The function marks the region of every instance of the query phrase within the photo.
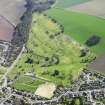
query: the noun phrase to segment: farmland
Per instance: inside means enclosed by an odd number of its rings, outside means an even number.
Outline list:
[[[13,37],[14,27],[15,26],[11,25],[12,24],[8,22],[4,17],[0,16],[0,40],[9,41],[11,41],[12,37]]]
[[[24,53],[23,54],[20,60],[14,68],[8,75],[11,80],[14,80],[17,76],[18,74],[19,78],[15,80],[16,82],[11,85],[16,88],[16,89],[29,91],[34,92],[35,92],[35,89],[41,84],[45,82],[50,82],[54,83],[59,86],[69,86],[75,78],[76,79],[77,79],[80,73],[85,67],[84,63],[81,63],[81,60],[90,59],[90,61],[92,60],[94,56],[92,54],[88,53],[86,57],[80,57],[81,52],[80,54],[81,47],[80,45],[75,43],[75,44],[67,37],[62,33],[57,36],[55,36],[60,30],[60,25],[56,23],[54,23],[51,19],[46,16],[42,14],[35,13],[33,16],[32,27],[30,31],[30,35],[29,39],[27,43],[27,51]],[[37,79],[32,79],[34,78],[24,75],[30,72],[33,72],[35,75]]]
[[[70,7],[74,5],[80,4],[91,0],[57,0],[55,7],[60,8],[66,8]]]
[[[105,10],[105,0],[91,0],[91,1],[84,3],[73,6],[68,8],[68,10],[71,10],[76,12],[80,12],[85,14],[92,15],[105,19],[105,11],[102,10]]]
[[[90,48],[90,50],[97,54],[103,54],[101,53],[105,52],[104,46],[105,44],[105,28],[104,30],[105,24],[105,20],[97,18],[97,17],[86,15],[81,13],[73,12],[61,9],[52,9],[48,11],[47,10],[47,14],[56,20],[61,24],[64,26],[65,30],[65,32],[64,33],[68,35],[69,35],[82,44],[84,44],[87,39],[91,36],[93,35],[97,35],[101,37],[101,42],[97,45]]]
[[[9,20],[12,24],[16,26],[20,21],[20,17],[22,16],[25,11],[25,9],[24,5],[26,4],[25,0],[0,0],[0,15],[4,16],[7,20]]]
[[[88,68],[91,70],[93,70],[104,74],[105,72],[105,54],[103,54],[98,57],[97,58],[95,61],[88,65]]]

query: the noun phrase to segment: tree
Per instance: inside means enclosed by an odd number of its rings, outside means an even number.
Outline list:
[[[58,76],[59,75],[59,71],[58,70],[54,70],[53,74],[51,75],[54,76]]]
[[[94,35],[90,37],[85,43],[86,45],[90,47],[96,45],[100,42],[101,38],[98,36]]]

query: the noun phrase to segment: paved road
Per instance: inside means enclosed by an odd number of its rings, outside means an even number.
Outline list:
[[[5,102],[9,99],[11,98],[12,94],[11,94],[8,96],[4,98],[6,99],[0,100],[0,105],[4,105],[4,101]]]
[[[94,90],[84,91],[80,91],[76,92],[68,91],[62,94],[58,97],[51,100],[45,101],[40,100],[42,101],[32,101],[34,102],[31,101],[30,103],[35,105],[36,104],[42,104],[43,105],[47,103],[58,102],[59,102],[60,99],[65,96],[69,96],[69,98],[74,98],[79,96],[83,96],[84,92],[85,93],[89,94],[90,101],[94,103],[93,104],[97,103],[94,101],[93,100],[91,94],[93,92],[99,92],[104,90],[105,92],[105,89],[92,89]]]
[[[62,97],[66,97],[66,96],[70,98],[80,97],[84,95],[85,92],[88,96],[89,97],[89,101],[93,103],[93,105],[96,105],[96,103],[93,99],[91,93],[94,92],[99,92],[104,91],[105,93],[105,88],[101,88],[103,89],[96,89],[84,91],[79,91],[73,92],[69,90],[63,93],[59,96],[50,100],[36,100],[34,101],[29,98],[28,102],[32,105],[46,105],[54,102],[55,103],[59,102],[59,101]],[[22,98],[23,96],[22,95],[18,95],[14,93],[11,93],[12,95],[18,97],[18,98]]]

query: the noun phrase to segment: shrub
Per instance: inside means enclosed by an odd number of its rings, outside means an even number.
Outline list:
[[[101,38],[98,36],[94,35],[88,39],[85,43],[86,45],[90,47],[98,44],[99,43]]]

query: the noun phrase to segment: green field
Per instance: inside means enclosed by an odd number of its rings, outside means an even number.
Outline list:
[[[59,34],[58,36],[54,35],[60,31],[60,27],[59,24],[53,23],[53,21],[49,18],[48,17],[43,15],[44,14],[38,14],[38,13],[33,15],[32,27],[30,31],[30,35],[29,40],[27,44],[27,52],[24,53],[21,58],[17,65],[14,68],[8,75],[11,80],[13,80],[15,76],[16,76],[18,72],[20,75],[18,79],[16,81],[12,86],[16,88],[16,89],[29,91],[34,92],[39,85],[46,82],[47,81],[54,83],[57,85],[61,86],[70,86],[71,82],[75,79],[77,79],[80,73],[83,69],[85,67],[84,63],[81,63],[82,60],[86,60],[87,61],[86,63],[88,63],[87,59],[88,60],[89,60],[93,59],[93,55],[89,53],[86,57],[80,57],[80,48],[81,46],[77,43],[75,43],[75,44],[71,41],[72,40],[63,34]],[[30,77],[24,75],[28,72],[32,72],[30,71],[34,70],[37,77],[42,78],[45,80],[40,79],[36,79],[34,80]],[[31,64],[28,62],[26,62],[30,60],[29,59],[31,60]],[[59,73],[55,73],[56,70]]]
[[[60,8],[67,8],[74,5],[82,3],[89,1],[91,0],[57,0],[56,5],[55,3],[55,7]]]
[[[69,35],[82,44],[84,44],[87,39],[91,36],[93,35],[97,35],[101,37],[101,42],[97,45],[93,47],[89,48],[92,49],[90,50],[97,54],[103,54],[101,53],[105,52],[105,47],[104,49],[105,43],[105,20],[92,16],[87,15],[80,13],[79,13],[68,11],[61,9],[52,9],[48,11],[47,10],[47,14],[56,20],[61,24],[64,26],[65,31],[64,33],[68,35]]]
[[[44,83],[46,83],[40,80],[33,80],[31,77],[23,76],[19,78],[16,82],[11,85],[11,87],[15,87],[15,89],[23,90],[24,92],[24,90],[28,92],[33,92],[33,94],[38,87],[40,85]]]

